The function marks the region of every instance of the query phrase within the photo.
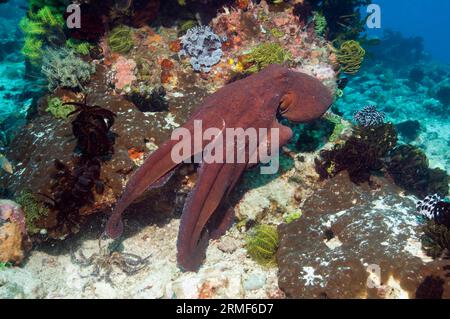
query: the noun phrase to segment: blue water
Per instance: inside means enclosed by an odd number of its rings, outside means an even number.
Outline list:
[[[450,63],[450,0],[376,0],[372,2],[380,5],[382,12],[382,30],[370,30],[369,35],[382,35],[384,30],[389,29],[401,32],[404,36],[411,37],[421,36],[424,40],[425,48],[432,56],[436,60],[445,63]]]

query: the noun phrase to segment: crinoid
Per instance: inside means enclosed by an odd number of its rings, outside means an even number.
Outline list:
[[[421,238],[422,247],[426,254],[434,259],[438,258],[443,257],[444,252],[450,250],[450,230],[444,225],[437,224],[433,221],[428,221],[423,227],[423,234]]]
[[[113,148],[114,140],[109,133],[110,130],[114,123],[116,114],[99,106],[91,106],[87,104],[87,95],[82,103],[72,102],[65,103],[64,105],[74,105],[77,109],[68,115],[71,116],[78,113],[78,115],[72,123],[73,134],[78,139],[78,147],[83,154],[90,157],[101,156],[107,155],[113,152]]]
[[[78,257],[71,249],[71,259],[73,263],[85,268],[91,268],[91,272],[86,275],[82,275],[83,278],[94,277],[99,281],[105,281],[114,286],[111,276],[115,266],[127,275],[131,276],[136,274],[148,265],[148,261],[151,255],[144,258],[134,254],[120,252],[116,249],[109,246],[103,248],[100,237],[99,242],[99,252],[93,254],[89,257],[85,256],[81,249],[78,252]]]
[[[353,135],[343,144],[336,144],[333,149],[321,151],[319,157],[315,159],[316,170],[322,179],[330,178],[335,176],[340,172],[345,170],[348,171],[351,180],[355,183],[360,184],[366,182],[370,182],[370,178],[373,172],[380,171],[383,167],[383,163],[382,159],[387,155],[390,150],[394,148],[397,142],[397,134],[394,126],[390,123],[377,126],[362,126],[356,127]]]
[[[55,198],[65,206],[63,207],[75,208],[79,208],[84,205],[94,203],[94,196],[92,191],[95,190],[98,194],[102,194],[104,190],[103,182],[100,180],[101,164],[98,159],[87,159],[81,158],[72,171],[63,163],[55,159],[55,168],[59,171],[51,177],[55,178],[58,182],[55,189]]]
[[[443,267],[444,272],[446,272],[445,275],[448,278],[450,278],[450,250],[448,249],[447,248],[447,253],[445,257],[444,256],[444,260],[447,260],[448,262],[448,264],[447,265]]]
[[[99,196],[104,193],[104,184],[100,179],[101,167],[101,163],[99,159],[95,158],[91,159],[85,158],[81,158],[76,161],[73,169],[71,169],[65,164],[58,160],[54,160],[54,164],[56,172],[52,174],[52,184],[51,186],[52,196],[41,194],[46,199],[46,203],[49,208],[57,212],[58,226],[70,232],[76,232],[81,221],[79,211],[83,206],[95,203],[94,189]]]
[[[450,203],[445,201],[442,197],[437,194],[433,194],[435,195],[430,195],[426,197],[423,201],[418,201],[416,205],[416,209],[418,214],[425,217],[426,219],[435,221],[438,225],[443,225],[450,229]]]

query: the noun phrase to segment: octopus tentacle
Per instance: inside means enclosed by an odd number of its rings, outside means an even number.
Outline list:
[[[233,181],[238,180],[245,168],[247,164],[233,164],[213,163],[211,164],[203,163],[199,173],[199,177],[195,187],[188,199],[184,208],[181,223],[178,239],[178,264],[185,270],[192,271],[196,271],[204,258],[206,246],[209,239],[209,232],[206,226],[211,217],[219,207],[224,196],[233,186]]]
[[[234,211],[234,207],[229,203],[228,198],[231,192],[239,180],[241,176],[244,172],[246,168],[247,164],[237,164],[241,167],[237,167],[233,177],[230,181],[230,185],[225,195],[224,194],[224,199],[219,207],[213,215],[210,221],[207,226],[210,232],[211,239],[217,239],[221,237],[229,228],[232,224],[235,216]]]
[[[149,158],[145,162],[134,174],[128,183],[124,192],[114,209],[112,214],[108,221],[106,228],[107,235],[112,238],[117,238],[123,233],[122,215],[124,210],[136,199],[154,184],[162,184],[167,180],[171,173],[178,165],[178,163],[172,162],[171,153],[173,146],[178,142],[170,140],[161,146],[158,150],[151,154]]]
[[[170,179],[180,162],[175,162],[172,158],[172,150],[180,141],[171,139],[166,142],[148,157],[144,163],[133,175],[126,187],[120,199],[116,205],[111,216],[108,221],[106,228],[106,234],[113,239],[118,238],[123,232],[122,214],[127,207],[135,200],[143,194],[146,190],[161,187]],[[197,150],[193,144],[194,142],[192,138],[189,152],[184,153],[181,162],[187,160],[203,149],[204,145],[202,145],[202,149]],[[202,117],[194,117],[191,121],[187,122],[183,127],[189,131],[191,136],[194,136],[194,120],[202,120]],[[224,121],[220,117],[215,120],[224,127]],[[201,141],[205,144],[207,142]]]

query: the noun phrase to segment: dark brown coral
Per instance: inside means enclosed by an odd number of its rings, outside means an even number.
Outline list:
[[[429,221],[423,228],[424,235],[423,233],[421,240],[422,242],[422,247],[428,256],[433,258],[437,258],[441,257],[446,250],[450,251],[450,230],[444,225],[438,224],[433,221]]]
[[[442,299],[444,288],[445,281],[441,278],[439,277],[429,276],[425,278],[425,279],[417,289],[416,292],[416,299]]]
[[[449,190],[448,184],[449,178],[446,172],[438,168],[434,169],[430,169],[427,157],[423,151],[416,147],[411,145],[401,145],[390,152],[386,164],[389,173],[397,184],[413,194],[423,197],[436,193],[442,196],[446,196],[448,194]]]

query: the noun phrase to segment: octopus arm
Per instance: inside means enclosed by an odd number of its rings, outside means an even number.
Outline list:
[[[211,237],[210,231],[213,227],[218,227],[219,229],[215,236],[225,231],[231,223],[233,216],[233,210],[222,201],[239,179],[246,167],[247,163],[237,164],[210,163],[212,164],[203,163],[199,171],[199,176],[195,187],[188,199],[185,205],[182,215],[178,240],[178,263],[185,271],[197,271],[205,256],[205,253],[209,238]],[[217,213],[218,215],[213,219],[210,218]]]
[[[127,207],[144,193],[146,190],[160,187],[166,183],[174,173],[179,164],[195,155],[196,150],[193,145],[183,156],[179,161],[175,162],[172,157],[172,149],[181,141],[176,139],[171,139],[167,141],[148,157],[144,163],[133,175],[129,181],[121,197],[117,203],[109,220],[106,227],[106,234],[110,237],[114,239],[120,236],[123,232],[122,214]],[[194,117],[182,127],[186,129],[190,132],[190,137],[194,136],[194,120],[204,120],[204,115]],[[216,117],[214,121],[209,121],[210,126],[214,126],[223,125],[223,120]]]
[[[172,149],[176,142],[176,141],[169,140],[161,146],[158,150],[151,154],[145,162],[133,175],[127,185],[124,192],[115,207],[112,214],[107,223],[106,232],[109,237],[116,238],[122,234],[123,230],[122,215],[124,211],[130,204],[144,193],[147,189],[162,186],[172,175],[172,173],[179,164],[172,161],[171,154]]]

